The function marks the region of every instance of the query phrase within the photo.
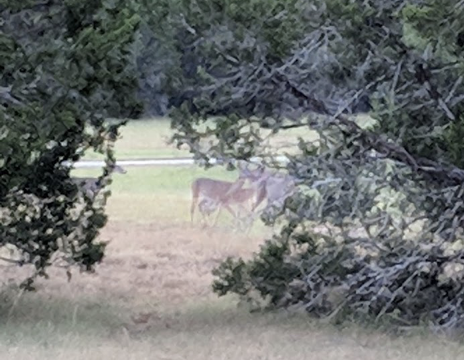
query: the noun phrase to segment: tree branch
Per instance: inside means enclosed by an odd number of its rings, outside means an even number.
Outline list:
[[[457,185],[464,182],[464,170],[455,166],[448,164],[441,164],[435,161],[425,158],[416,156],[410,153],[403,147],[394,143],[389,142],[371,131],[363,129],[353,121],[349,120],[347,116],[337,113],[334,117],[339,123],[347,127],[350,132],[359,135],[358,140],[363,141],[365,145],[386,156],[394,160],[399,161],[410,167],[416,172],[420,172],[432,179],[446,181],[450,185]],[[296,97],[301,99],[307,104],[308,110],[315,110],[329,116],[331,115],[329,111],[323,103],[306,94],[293,84],[287,79],[285,79],[288,88]]]

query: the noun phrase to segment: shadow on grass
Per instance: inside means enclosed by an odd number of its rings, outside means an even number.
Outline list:
[[[40,343],[58,335],[65,336],[71,334],[87,337],[111,335],[113,330],[120,327],[125,318],[126,310],[110,304],[107,299],[88,299],[80,298],[72,299],[60,297],[42,292],[23,292],[16,286],[5,286],[0,289],[0,339],[9,343],[26,339]]]
[[[111,299],[80,298],[74,299],[65,299],[39,292],[23,294],[18,300],[18,290],[10,288],[1,290],[0,297],[0,343],[10,348],[30,349],[35,354],[63,351],[59,358],[84,358],[87,350],[99,355],[112,348],[111,358],[123,359],[137,351],[144,358],[156,358],[154,352],[164,352],[166,358],[190,358],[195,359],[213,358],[212,354],[229,353],[231,359],[238,359],[242,349],[253,358],[254,351],[267,352],[270,359],[272,354],[290,354],[299,359],[310,350],[316,353],[315,358],[332,354],[327,358],[363,358],[399,359],[418,348],[427,345],[414,359],[424,358],[423,355],[446,350],[449,356],[463,349],[460,345],[452,344],[425,336],[406,338],[399,337],[394,339],[382,332],[362,330],[353,325],[343,329],[312,320],[308,315],[284,312],[262,313],[249,313],[246,308],[237,308],[234,297],[186,303],[177,308],[152,306],[145,314],[111,305]],[[67,357],[70,350],[74,357]],[[360,357],[353,357],[361,351]]]

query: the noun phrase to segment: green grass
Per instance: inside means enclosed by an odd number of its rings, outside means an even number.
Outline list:
[[[158,313],[157,320],[151,326],[130,327],[120,318],[116,318],[108,311],[97,312],[87,308],[80,309],[82,313],[86,311],[95,317],[79,318],[74,324],[70,317],[59,320],[58,324],[46,319],[29,327],[19,323],[13,332],[9,331],[0,333],[0,349],[3,359],[64,359],[68,360],[87,359],[189,359],[194,360],[217,359],[233,360],[237,359],[264,359],[359,360],[460,359],[461,346],[438,339],[424,339],[420,341],[410,337],[392,339],[385,335],[368,333],[352,327],[336,331],[327,326],[317,325],[304,317],[281,314],[251,314],[232,308],[230,303],[221,300],[208,304],[185,307],[177,312]],[[45,306],[43,320],[53,316],[52,307],[64,308],[62,303],[36,299],[20,304],[35,314],[39,305]],[[11,323],[7,329],[14,328]]]
[[[206,170],[195,166],[175,167],[135,167],[126,167],[127,174],[114,174],[114,182],[111,187],[112,193],[117,195],[111,197],[108,206],[108,210],[113,220],[148,223],[156,219],[179,223],[190,222],[191,184],[195,178],[206,177],[230,181],[235,181],[238,175],[238,171],[227,171],[223,168],[216,167]],[[78,176],[99,176],[99,169],[75,169],[72,174]],[[219,225],[230,224],[231,216],[224,210],[219,219]],[[258,220],[252,229],[252,234],[261,233],[267,233],[264,226]],[[199,215],[197,210],[196,218],[199,222]]]
[[[158,158],[187,157],[191,156],[186,147],[178,149],[173,145],[168,145],[168,140],[173,136],[173,131],[170,127],[170,120],[166,118],[153,118],[155,119],[137,120],[130,121],[126,126],[121,128],[121,138],[116,142],[115,151],[118,159],[137,159]],[[311,130],[298,128],[280,132],[276,134],[272,134],[270,130],[261,130],[261,134],[264,140],[262,144],[272,151],[273,153],[282,154],[286,152],[294,154],[297,149],[298,138],[300,137],[307,141],[310,140],[314,141],[318,138],[317,133]],[[361,126],[366,127],[373,124],[373,120],[368,115],[359,115],[356,120]],[[89,151],[85,155],[83,159],[88,160],[103,159],[103,155]],[[208,126],[214,126],[214,118],[208,122]]]
[[[155,193],[158,195],[162,193],[175,193],[190,194],[190,185],[193,180],[198,177],[210,177],[225,180],[234,181],[237,177],[238,171],[227,171],[223,168],[215,167],[206,170],[195,166],[152,166],[154,167],[126,166],[127,174],[114,174],[114,184],[113,188],[119,195],[124,194],[140,194]],[[72,174],[78,176],[97,176],[101,174],[99,169],[80,169],[73,170]]]
[[[189,156],[188,150],[179,150],[173,145],[168,145],[168,141],[173,133],[170,127],[169,119],[161,118],[146,120],[135,120],[131,121],[125,126],[121,128],[121,137],[116,143],[115,150],[117,158],[122,159],[138,159],[157,158],[184,157]],[[83,159],[87,160],[102,159],[102,155],[90,151],[85,154]]]

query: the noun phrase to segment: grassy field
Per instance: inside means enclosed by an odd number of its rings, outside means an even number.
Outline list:
[[[167,144],[173,133],[170,127],[169,119],[162,119],[137,120],[128,123],[125,127],[121,128],[121,137],[117,142],[115,148],[117,158],[122,159],[139,159],[158,158],[187,157],[191,156],[185,147],[178,149],[172,144]],[[269,136],[270,131],[264,131],[262,136],[266,138],[265,144],[273,149],[279,149],[276,152],[292,151],[296,145],[298,136],[313,137],[317,135],[309,131],[301,133],[301,130],[292,130],[273,136]],[[103,158],[101,154],[90,152],[86,152],[84,159],[88,160],[99,159]]]
[[[464,347],[457,343],[425,334],[406,337],[394,337],[379,331],[363,330],[354,325],[337,328],[310,320],[307,315],[283,313],[268,314],[250,313],[238,306],[234,296],[219,298],[211,292],[211,270],[227,256],[251,256],[271,231],[256,223],[249,237],[234,233],[230,227],[230,219],[224,214],[217,229],[204,230],[196,223],[192,226],[189,219],[190,181],[206,172],[194,167],[154,167],[148,168],[128,167],[125,175],[116,174],[112,186],[113,195],[108,204],[109,222],[100,237],[109,242],[106,258],[94,274],[75,274],[69,283],[62,270],[55,268],[50,271],[51,279],[38,281],[38,293],[20,294],[11,283],[28,270],[2,265],[4,285],[1,295],[0,351],[2,360],[41,359],[121,359],[190,360],[295,359],[328,360],[461,359],[464,355]],[[207,172],[208,176],[232,180],[236,174],[214,169]],[[127,155],[141,154],[138,141],[124,146]],[[96,174],[95,170],[77,170],[78,175]],[[135,133],[139,139],[147,135],[143,134]]]
[[[159,158],[182,157],[189,157],[190,155],[186,147],[178,149],[172,144],[167,144],[173,133],[170,127],[169,120],[164,118],[156,118],[158,119],[137,120],[129,122],[127,125],[121,128],[121,136],[116,143],[115,149],[117,158],[122,159],[136,159]],[[317,139],[317,134],[313,131],[301,129],[291,129],[284,132],[280,132],[277,134],[272,134],[270,130],[262,130],[261,135],[265,140],[262,145],[276,153],[292,153],[297,149],[298,137],[301,137],[306,140],[313,139]],[[357,118],[359,125],[364,126],[372,125],[372,119],[366,116],[360,116]],[[87,152],[83,158],[87,160],[102,159],[102,155],[92,152]]]
[[[189,156],[187,149],[179,150],[173,145],[169,145],[168,142],[173,133],[170,127],[169,119],[160,118],[156,119],[131,121],[125,126],[121,128],[121,135],[116,144],[115,149],[117,157],[121,159],[136,159],[182,157]],[[85,153],[84,159],[90,160],[93,159],[101,159],[102,155],[92,152]]]

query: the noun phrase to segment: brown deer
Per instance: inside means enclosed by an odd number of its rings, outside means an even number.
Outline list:
[[[251,186],[256,189],[257,197],[252,208],[253,212],[265,199],[267,202],[266,207],[275,206],[282,206],[286,198],[292,195],[296,189],[296,179],[292,176],[283,174],[275,173],[265,169],[264,166],[260,165],[254,170],[249,170],[249,164],[243,167],[243,163],[239,162],[237,165],[239,172],[239,177],[232,187],[229,189],[229,193],[224,196],[234,193],[242,188],[246,181],[250,181]]]
[[[192,200],[190,212],[191,216],[191,223],[193,224],[195,210],[197,206],[204,219],[215,211],[218,210],[213,226],[217,223],[220,212],[223,207],[237,220],[239,216],[240,211],[234,210],[233,205],[237,205],[241,209],[248,213],[251,211],[246,208],[246,203],[252,204],[256,194],[255,188],[241,188],[229,194],[227,194],[231,188],[235,183],[227,181],[205,178],[196,178],[192,184]]]

